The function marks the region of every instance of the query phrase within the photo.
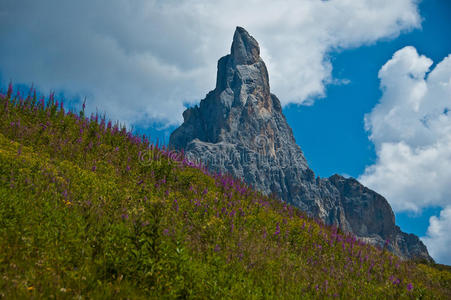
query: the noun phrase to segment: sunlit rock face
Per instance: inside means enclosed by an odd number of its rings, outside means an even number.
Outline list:
[[[300,147],[296,144],[292,131],[283,115],[280,102],[276,96],[270,93],[269,79],[267,69],[260,55],[259,43],[243,28],[237,27],[234,35],[230,54],[223,57],[218,61],[216,88],[201,101],[199,106],[187,109],[183,114],[184,123],[171,134],[169,146],[174,149],[183,149],[190,159],[201,161],[213,171],[232,174],[266,194],[272,194],[331,225],[335,225],[344,231],[353,233],[365,241],[382,246],[389,240],[388,248],[400,257],[431,260],[426,248],[417,236],[404,233],[396,226],[393,211],[385,198],[362,185],[354,179],[348,179],[338,175],[327,178],[317,178],[309,167]]]

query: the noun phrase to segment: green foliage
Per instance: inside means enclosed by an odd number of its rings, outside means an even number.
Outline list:
[[[401,261],[383,249],[377,249],[310,218],[297,209],[262,195],[239,181],[230,177],[210,174],[200,165],[194,164],[162,147],[150,144],[145,137],[136,136],[98,116],[85,117],[84,109],[78,114],[64,112],[52,97],[44,106],[44,100],[12,98],[9,92],[7,96],[0,96],[0,257],[0,298],[119,298],[140,299],[159,298],[296,299],[327,298],[360,299],[449,299],[451,295],[451,276],[449,270],[428,265]]]

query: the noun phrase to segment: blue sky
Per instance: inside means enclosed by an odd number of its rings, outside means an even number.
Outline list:
[[[432,59],[436,64],[451,53],[451,1],[428,0],[420,3],[420,12],[423,19],[422,28],[401,35],[397,38],[378,42],[372,45],[331,53],[333,66],[333,77],[351,80],[349,84],[343,85],[328,85],[325,99],[317,101],[311,106],[288,105],[284,108],[284,112],[294,131],[296,140],[300,144],[308,159],[311,166],[320,177],[327,177],[335,173],[346,174],[357,178],[364,170],[365,166],[376,160],[374,148],[364,128],[363,116],[375,106],[382,94],[379,85],[378,72],[382,65],[389,60],[396,51],[406,46],[414,46],[421,53]]]
[[[333,77],[350,79],[350,83],[346,85],[328,85],[325,99],[317,101],[311,106],[290,105],[285,107],[283,111],[290,125],[293,129],[297,143],[301,146],[310,165],[318,176],[327,177],[335,173],[351,176],[357,178],[362,174],[366,166],[375,162],[376,156],[373,143],[368,139],[368,134],[365,130],[363,116],[375,106],[382,94],[379,85],[378,72],[382,65],[389,60],[396,51],[406,46],[412,45],[421,53],[432,59],[436,63],[451,53],[451,1],[424,0],[420,5],[420,12],[423,19],[422,28],[400,35],[397,39],[380,41],[372,45],[331,53],[333,65]],[[404,231],[424,236],[428,227],[430,215],[439,215],[440,208],[434,206],[424,209],[422,213],[402,212],[395,213],[397,223]]]
[[[251,1],[232,0],[215,2],[186,0],[178,2],[153,0],[130,3],[117,1],[78,1],[74,4],[51,0],[5,0],[0,5],[0,36],[5,43],[0,50],[0,83],[4,88],[10,80],[24,88],[34,83],[43,94],[53,90],[66,98],[68,107],[78,107],[85,96],[90,111],[106,112],[109,116],[150,135],[153,139],[167,142],[171,131],[179,125],[184,107],[196,104],[214,87],[217,59],[228,53],[235,25],[244,26],[260,43],[263,58],[268,67],[272,92],[281,99],[288,122],[312,169],[323,178],[336,173],[357,178],[386,197],[395,211],[397,223],[404,231],[414,233],[423,238],[434,258],[439,262],[451,264],[451,254],[447,253],[451,243],[451,194],[448,187],[451,175],[450,119],[445,111],[451,106],[451,89],[446,80],[451,77],[451,59],[446,59],[451,52],[451,2],[447,0],[328,1],[290,0],[277,4],[268,0],[258,7]]]

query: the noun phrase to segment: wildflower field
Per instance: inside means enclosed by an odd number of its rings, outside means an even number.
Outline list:
[[[348,234],[309,218],[300,210],[259,193],[239,180],[221,174],[210,174],[204,166],[188,161],[184,155],[150,143],[147,137],[137,135],[99,115],[85,116],[84,106],[80,112],[69,112],[52,96],[38,99],[33,91],[24,96],[13,92],[11,86],[5,94],[0,94],[0,298],[73,299],[103,298],[110,299],[188,298],[193,299],[313,299],[317,298],[362,299],[451,299],[451,272],[446,267],[401,260],[385,250],[367,245]]]

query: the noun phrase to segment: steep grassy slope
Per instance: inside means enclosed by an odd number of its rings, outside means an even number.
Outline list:
[[[65,113],[60,104],[51,97],[44,104],[44,99],[12,97],[11,89],[0,98],[0,298],[75,298],[159,298],[163,295],[168,298],[264,298],[291,299],[337,297],[347,299],[450,298],[451,274],[426,265],[401,261],[383,249],[376,249],[311,219],[295,208],[261,195],[239,181],[226,176],[208,174],[204,168],[148,142],[147,138],[136,136],[96,115],[86,119],[83,114]]]

